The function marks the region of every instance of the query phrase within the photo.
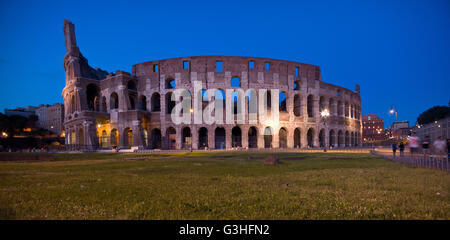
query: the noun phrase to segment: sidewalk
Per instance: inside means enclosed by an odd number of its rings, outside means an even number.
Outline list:
[[[400,156],[398,151],[394,158],[392,151],[387,151],[384,149],[376,149],[370,152],[377,156],[400,163],[406,164],[410,164],[418,167],[431,168],[437,169],[445,171],[450,171],[448,155],[442,155],[439,159],[439,155],[425,155],[421,153],[411,156],[409,152],[402,155],[404,156]]]

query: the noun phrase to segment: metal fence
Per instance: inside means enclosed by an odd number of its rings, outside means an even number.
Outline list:
[[[445,171],[450,171],[449,160],[448,154],[443,155],[429,154],[418,153],[414,154],[408,153],[403,153],[401,156],[397,153],[394,157],[393,153],[382,149],[376,149],[371,152],[372,154],[400,163],[413,165],[417,167],[430,168],[437,169]]]
[[[67,144],[64,147],[66,152],[67,151],[72,151],[89,152],[95,152],[96,150],[96,148],[94,146],[90,145],[71,144]]]
[[[193,152],[257,152],[268,153],[266,152],[281,153],[285,152],[287,153],[291,152],[308,153],[324,153],[324,149],[322,148],[299,149],[291,148],[247,148],[249,149],[243,148],[232,148],[230,149],[217,149],[197,150],[193,150]],[[346,148],[341,148],[327,149],[326,153],[369,153],[373,149],[369,148],[353,147]],[[141,153],[167,152],[186,152],[186,150],[178,149],[180,150],[168,150],[152,149],[154,150],[146,149],[141,149],[134,152]]]

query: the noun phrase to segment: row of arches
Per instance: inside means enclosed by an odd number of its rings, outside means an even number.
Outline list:
[[[356,132],[337,130],[330,129],[326,134],[325,129],[321,129],[317,135],[315,128],[307,129],[305,138],[306,142],[302,144],[302,132],[300,128],[295,128],[293,134],[288,134],[288,128],[281,127],[276,135],[271,127],[265,127],[262,133],[254,126],[250,127],[246,133],[238,126],[231,128],[231,143],[229,147],[236,148],[248,147],[249,148],[274,148],[275,137],[278,137],[278,148],[285,148],[291,147],[296,148],[306,148],[329,147],[347,147],[358,146],[360,142],[360,134]],[[178,139],[177,130],[173,127],[168,127],[164,135],[159,128],[153,128],[149,133],[144,128],[145,147],[152,149],[188,149],[192,147],[193,141],[191,127],[186,127],[182,128]],[[211,134],[209,128],[202,127],[197,130],[196,149],[227,149],[227,130],[223,127],[216,127]],[[122,134],[116,129],[112,129],[110,133],[103,131],[99,137],[99,144],[100,148],[108,148],[116,146],[129,147],[133,146],[133,130],[130,128],[125,128]],[[292,146],[288,145],[288,138],[292,138]],[[247,143],[244,146],[244,134],[246,134]],[[123,142],[119,141],[120,134]],[[75,135],[68,135],[70,139]],[[79,134],[83,135],[81,128]],[[176,142],[180,140],[179,146]],[[71,141],[75,142],[75,138]],[[77,144],[84,144],[80,142]]]
[[[161,112],[161,95],[157,92],[153,93],[150,100],[150,108],[147,107],[147,98],[144,94],[138,97],[136,85],[131,79],[127,84],[128,96],[128,102],[127,106],[128,110],[141,110],[155,112]],[[360,107],[355,104],[340,101],[336,101],[332,98],[327,99],[323,96],[319,96],[319,113],[325,109],[328,109],[331,115],[342,116],[350,118],[360,119],[361,115]],[[107,100],[105,96],[100,98],[100,91],[96,84],[91,83],[87,85],[86,93],[87,107],[89,111],[98,111],[107,112]],[[308,117],[315,117],[318,115],[315,111],[315,96],[311,94],[306,97],[306,111]],[[296,93],[293,99],[293,112],[295,116],[302,116],[302,94]],[[279,112],[288,112],[288,94],[284,91],[279,91]],[[251,109],[251,104],[257,105],[257,95],[255,90],[251,90],[248,94],[248,109],[249,113],[257,112],[257,108]],[[109,109],[119,109],[119,96],[116,92],[112,92],[109,97]],[[165,93],[166,110],[166,114],[170,114],[176,103],[171,100],[172,92]],[[235,115],[239,112],[238,103],[241,97],[237,91],[233,91],[231,96]],[[221,100],[225,103],[225,91],[219,88],[215,93],[214,100]],[[265,96],[265,101],[269,111],[272,103],[271,97],[272,93],[269,89]],[[203,107],[206,107],[208,100],[207,91],[203,88],[200,93],[203,101]],[[76,112],[76,108],[75,96],[72,95],[70,99],[70,107],[71,113]],[[165,86],[169,89],[176,88],[175,80],[169,78]],[[238,83],[234,83],[234,87],[240,86],[239,80]],[[188,91],[191,96],[193,95]]]

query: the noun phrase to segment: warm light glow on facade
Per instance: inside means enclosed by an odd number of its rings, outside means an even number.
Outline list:
[[[320,113],[322,117],[328,117],[330,114],[328,110],[329,109],[325,109]]]

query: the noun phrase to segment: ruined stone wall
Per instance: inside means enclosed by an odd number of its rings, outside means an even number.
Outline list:
[[[290,148],[299,147],[303,148],[327,146],[340,147],[361,145],[361,100],[358,84],[354,91],[321,81],[320,67],[303,63],[265,58],[247,57],[213,56],[184,57],[145,62],[132,66],[132,74],[122,71],[108,74],[101,70],[91,68],[76,46],[73,23],[67,22],[64,27],[67,53],[64,59],[64,66],[66,70],[66,86],[63,91],[65,114],[64,126],[66,134],[66,144],[78,146],[88,149],[109,148],[113,146],[128,147],[174,149],[190,148],[199,149],[206,145],[211,149],[218,148],[218,141],[227,149],[238,146],[244,148]],[[286,95],[286,111],[281,111],[277,120],[266,122],[250,122],[248,111],[245,115],[244,123],[202,124],[174,124],[167,110],[168,105],[167,96],[175,90],[167,86],[169,81],[174,80],[177,89],[186,89],[195,95],[200,93],[194,93],[194,82],[198,81],[202,83],[202,89],[231,89],[232,78],[239,78],[240,88],[245,92],[251,89],[257,90],[258,102],[262,100],[258,92],[261,89],[278,90]],[[325,121],[321,116],[321,112],[325,109],[329,110],[330,115]],[[245,95],[244,112],[248,109],[249,101]],[[226,102],[232,102],[232,96],[226,93]],[[221,72],[216,67],[219,61],[222,65]],[[271,107],[275,111],[278,107],[278,103]],[[256,129],[256,136],[248,133]]]

